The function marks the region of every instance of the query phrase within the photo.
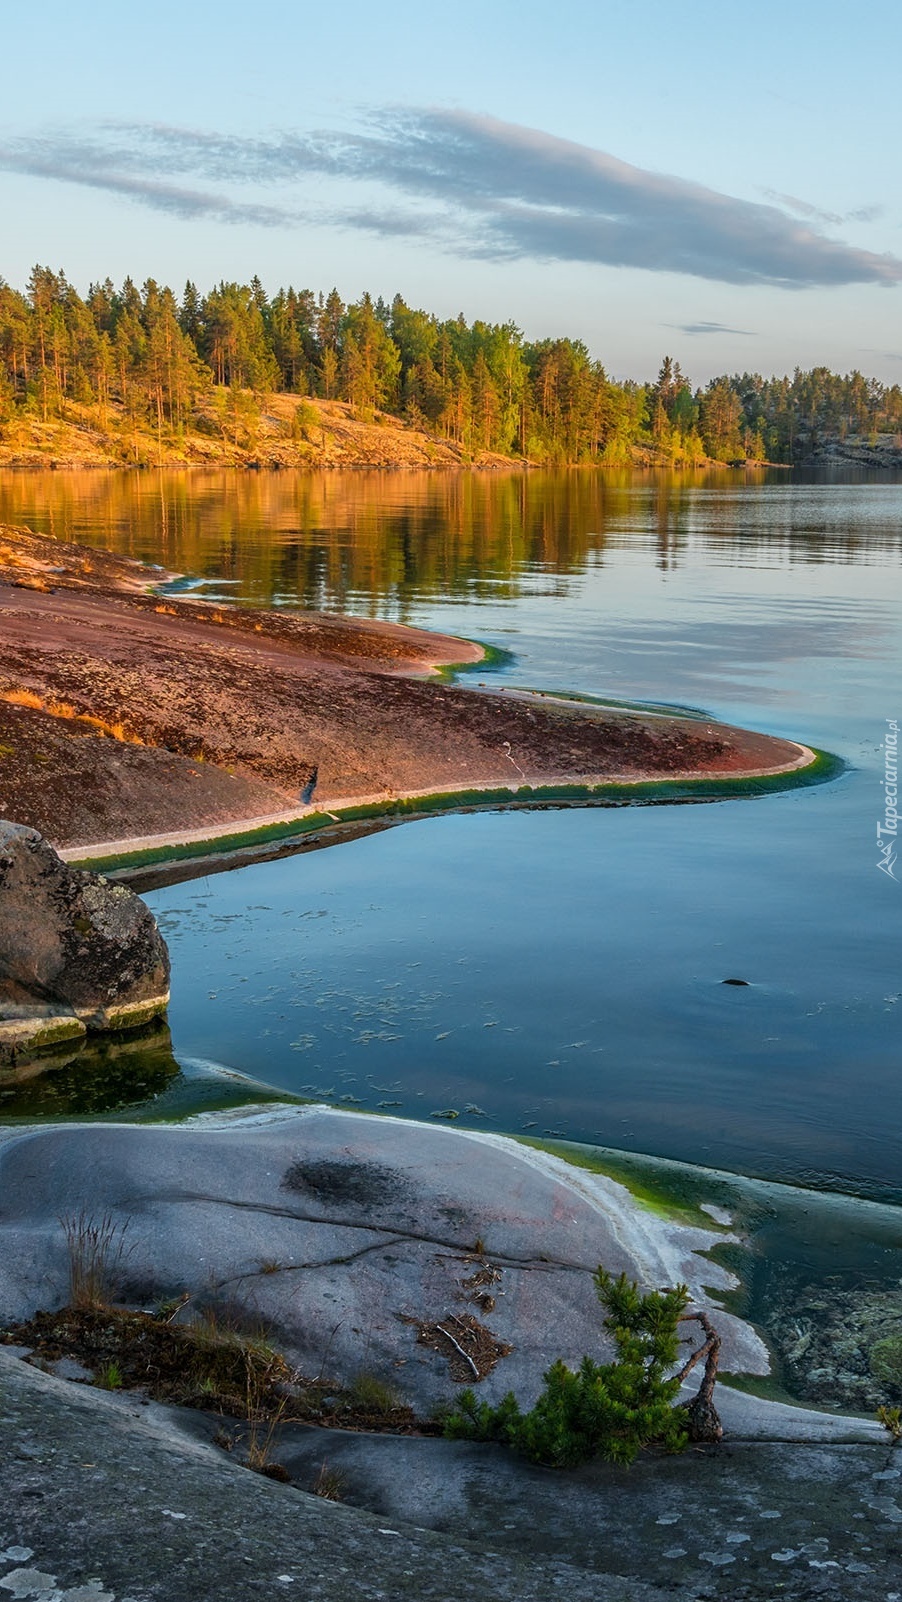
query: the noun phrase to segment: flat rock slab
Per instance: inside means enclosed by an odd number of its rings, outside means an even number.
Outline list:
[[[0,1351],[0,1424],[5,1448],[0,1459],[0,1597],[26,1597],[39,1602],[241,1602],[284,1596],[306,1602],[453,1602],[469,1596],[484,1602],[544,1602],[558,1594],[573,1602],[665,1602],[664,1593],[649,1585],[621,1581],[551,1558],[546,1561],[490,1549],[332,1503],[252,1474],[215,1448],[186,1439],[161,1409],[147,1409],[51,1378]]]
[[[585,1602],[898,1602],[902,1456],[888,1445],[785,1446],[761,1443],[698,1450],[673,1458],[642,1458],[629,1470],[598,1464],[564,1475],[531,1468],[498,1448],[420,1438],[377,1437],[291,1427],[278,1443],[278,1453],[297,1483],[283,1487],[251,1473],[208,1442],[220,1421],[64,1383],[0,1350],[0,1594],[66,1602],[234,1602],[285,1595],[317,1602],[543,1602],[558,1596]],[[324,1461],[341,1482],[341,1505],[307,1494]]]
[[[512,1350],[481,1383],[481,1393],[495,1400],[512,1387],[526,1404],[534,1400],[549,1362],[609,1350],[591,1277],[598,1264],[654,1287],[684,1281],[710,1305],[704,1286],[729,1286],[730,1276],[700,1253],[724,1233],[672,1224],[639,1207],[624,1187],[498,1137],[323,1110],[295,1109],[175,1126],[85,1126],[19,1131],[0,1147],[0,1316],[9,1321],[69,1299],[69,1258],[61,1219],[107,1217],[116,1237],[110,1254],[122,1299],[148,1307],[188,1291],[187,1316],[206,1303],[243,1322],[271,1327],[278,1344],[305,1374],[348,1382],[363,1370],[389,1380],[418,1411],[429,1412],[473,1377],[465,1366],[452,1373],[448,1356],[419,1343],[417,1324],[440,1324],[462,1338],[458,1319],[474,1318]],[[734,1316],[718,1311],[728,1368],[767,1372],[767,1354],[755,1331]]]
[[[43,539],[24,530],[0,529],[0,542],[15,561],[18,585],[0,585],[0,697],[11,694],[48,717],[65,708],[69,717],[13,720],[7,731],[15,780],[3,798],[10,815],[25,823],[43,822],[57,845],[98,844],[121,835],[123,810],[117,775],[129,792],[130,835],[162,834],[219,820],[244,820],[292,805],[315,784],[317,802],[503,787],[644,778],[731,777],[790,769],[809,757],[795,742],[696,719],[484,691],[406,677],[437,664],[481,660],[479,645],[372,620],[258,611],[137,594],[151,575],[101,553]],[[81,733],[71,737],[64,724],[87,719],[86,728],[141,744],[141,757],[100,759],[97,783],[83,784],[77,802],[71,800],[72,777],[91,769]],[[20,587],[30,568],[40,588]],[[32,759],[48,752],[57,759],[50,766]],[[190,789],[199,789],[204,802],[185,798]],[[204,777],[210,767],[221,770],[216,781]],[[252,800],[255,785],[270,796]]]
[[[594,1574],[617,1574],[695,1598],[844,1598],[880,1602],[900,1586],[899,1536],[902,1529],[902,1453],[889,1445],[788,1445],[746,1442],[696,1449],[675,1458],[644,1455],[628,1470],[597,1462],[566,1474],[532,1467],[502,1449],[430,1439],[376,1437],[291,1427],[278,1442],[274,1454],[300,1485],[311,1485],[323,1460],[340,1479],[343,1499],[387,1518],[402,1519],[535,1561],[567,1561]]]
[[[475,1379],[445,1341],[440,1351],[418,1342],[418,1325],[440,1325],[467,1345],[459,1320],[473,1319],[510,1350],[479,1383],[480,1396],[495,1401],[512,1388],[525,1406],[537,1396],[544,1371],[557,1356],[576,1366],[583,1355],[610,1353],[591,1277],[598,1264],[654,1288],[685,1281],[700,1304],[716,1305],[716,1289],[733,1283],[728,1273],[702,1253],[729,1234],[670,1222],[640,1206],[623,1186],[501,1137],[317,1108],[291,1107],[208,1117],[173,1126],[92,1125],[6,1129],[0,1139],[0,1319],[8,1324],[69,1300],[70,1259],[62,1220],[105,1219],[112,1234],[110,1264],[121,1300],[150,1308],[187,1292],[186,1318],[210,1305],[242,1327],[263,1325],[303,1374],[346,1384],[363,1372],[389,1382],[422,1416],[453,1400],[460,1385]],[[720,1387],[717,1400],[728,1429],[745,1437],[882,1440],[878,1424],[767,1403]],[[752,1326],[718,1308],[724,1370],[767,1373],[768,1353]]]

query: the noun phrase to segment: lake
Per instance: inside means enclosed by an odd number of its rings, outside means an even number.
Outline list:
[[[115,549],[189,575],[201,595],[255,605],[333,609],[437,628],[501,646],[510,656],[466,681],[529,686],[686,706],[835,752],[848,766],[837,781],[780,795],[706,805],[450,815],[375,833],[349,843],[156,891],[149,898],[170,944],[174,970],[170,1021],[177,1058],[212,1060],[302,1096],[419,1118],[457,1114],[459,1124],[583,1141],[888,1201],[902,1200],[902,884],[877,868],[887,721],[902,717],[902,481],[759,472],[677,476],[613,474],[230,473],[0,473],[0,519]]]

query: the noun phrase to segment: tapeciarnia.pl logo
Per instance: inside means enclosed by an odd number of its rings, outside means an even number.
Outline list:
[[[883,742],[884,762],[883,786],[884,820],[877,825],[878,869],[895,880],[895,866],[897,861],[896,844],[898,829],[898,753],[899,723],[897,719],[886,719],[887,729]]]

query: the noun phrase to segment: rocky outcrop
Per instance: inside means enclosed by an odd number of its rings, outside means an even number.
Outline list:
[[[164,1011],[169,1000],[169,960],[166,945],[148,908],[133,892],[96,874],[70,869],[37,831],[0,819],[0,1064],[14,1063],[72,1041],[90,1032],[122,1031],[139,1027]]]

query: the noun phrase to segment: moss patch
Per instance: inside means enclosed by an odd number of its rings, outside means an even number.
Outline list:
[[[469,642],[479,646],[484,654],[479,660],[439,665],[434,671],[433,676],[448,684],[455,682],[460,675],[486,671],[492,672],[513,665],[516,660],[515,654],[509,650],[477,640]]]
[[[702,1208],[702,1201],[734,1209],[738,1203],[738,1195],[728,1182],[680,1165],[660,1163],[647,1159],[573,1142],[557,1142],[522,1136],[513,1136],[520,1144],[548,1152],[575,1167],[603,1175],[623,1185],[638,1204],[654,1214],[687,1225],[715,1232],[721,1227]]]
[[[798,1398],[791,1395],[776,1376],[719,1372],[718,1382],[725,1387],[766,1401],[781,1403],[795,1407],[801,1411],[805,1411],[805,1404],[800,1402]]]

